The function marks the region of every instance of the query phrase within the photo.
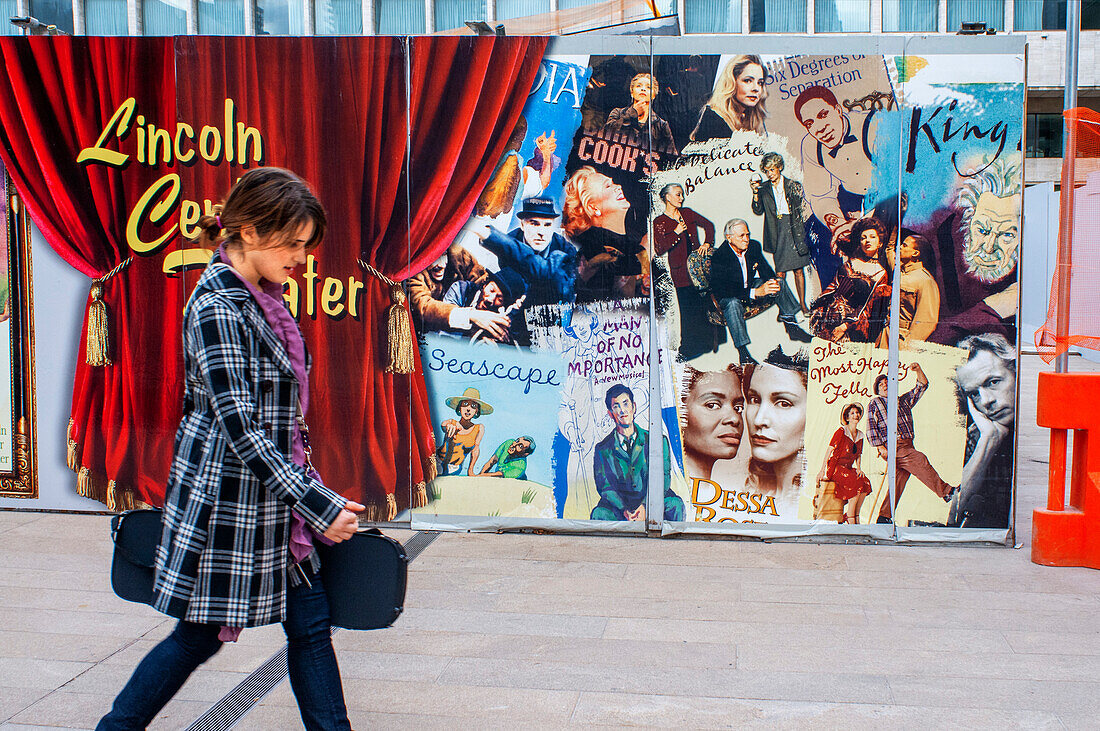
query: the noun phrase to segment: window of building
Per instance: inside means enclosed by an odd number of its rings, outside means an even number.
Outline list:
[[[380,35],[424,34],[426,28],[425,9],[424,0],[375,0],[375,32]]]
[[[684,0],[684,28],[686,33],[740,33],[742,29],[742,4],[740,0]]]
[[[435,31],[440,31],[463,27],[466,20],[484,20],[486,16],[485,3],[479,0],[434,0],[434,13]]]
[[[74,24],[72,0],[29,0],[29,14],[43,23],[49,25],[54,25],[59,29],[69,34],[74,33]],[[11,15],[19,15],[14,11]]]
[[[1027,114],[1026,143],[1026,156],[1040,158],[1060,158],[1062,154],[1063,130],[1063,116],[1057,112],[1052,114]]]
[[[127,6],[126,0],[85,0],[85,31],[87,35],[104,36],[128,35]]]
[[[147,36],[165,36],[182,35],[187,33],[187,10],[189,3],[185,0],[142,0],[143,33]]]
[[[757,33],[805,33],[807,29],[806,21],[807,17],[807,9],[806,0],[750,0],[750,32]]]
[[[1066,30],[1066,0],[1015,0],[1014,27],[1016,31],[1039,30]],[[1100,30],[1100,0],[1081,0],[1081,28],[1085,30]]]
[[[0,0],[0,21],[5,26],[0,31],[0,35],[20,35],[21,31],[18,27],[8,21],[10,18],[19,16],[17,4],[16,0]]]
[[[870,0],[815,0],[814,25],[816,32],[823,33],[843,32],[848,33],[864,33],[870,31]]]
[[[363,25],[362,0],[315,0],[314,6],[315,22],[315,32],[319,35],[361,35],[364,31]]]
[[[287,35],[302,36],[305,31],[305,0],[256,0],[255,35]]]
[[[947,13],[946,28],[947,33],[953,33],[960,29],[962,23],[984,22],[987,28],[1002,30],[1004,26],[1004,0],[946,0],[946,9]]]
[[[205,35],[244,35],[244,5],[243,0],[199,0],[199,16],[198,21],[199,33]]]
[[[938,17],[938,0],[883,0],[882,9],[882,23],[884,32],[936,32]]]
[[[549,0],[497,0],[496,7],[496,16],[498,20],[502,20],[546,13],[550,12],[550,5]]]

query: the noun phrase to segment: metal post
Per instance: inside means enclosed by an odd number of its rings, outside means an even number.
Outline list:
[[[1069,332],[1072,252],[1072,241],[1075,197],[1074,192],[1076,141],[1076,126],[1064,119],[1063,157],[1060,202],[1061,217],[1060,221],[1057,272],[1058,283],[1056,321],[1056,342],[1063,343]],[[1064,111],[1077,106],[1077,85],[1081,0],[1067,0],[1065,85]],[[1061,373],[1068,372],[1068,351],[1063,351],[1055,358],[1055,371]]]

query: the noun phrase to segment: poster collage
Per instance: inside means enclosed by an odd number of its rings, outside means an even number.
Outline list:
[[[507,525],[638,531],[657,521],[668,532],[732,532],[766,524],[795,532],[860,533],[867,526],[925,527],[963,534],[969,529],[1009,529],[1011,522],[1016,409],[1017,269],[1023,175],[1023,57],[1015,55],[797,55],[753,53],[665,53],[643,52],[571,55],[552,42],[505,153],[463,231],[434,265],[407,283],[433,415],[439,473],[413,523],[441,526],[457,515]],[[893,480],[888,470],[891,418],[896,419]]]

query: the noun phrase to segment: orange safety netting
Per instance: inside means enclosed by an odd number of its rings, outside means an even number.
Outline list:
[[[1040,354],[1048,363],[1074,345],[1100,351],[1100,230],[1100,113],[1079,107],[1064,112],[1068,134],[1067,154],[1074,156],[1073,195],[1068,201],[1066,187],[1068,183],[1064,159],[1059,253],[1069,248],[1068,266],[1056,266],[1051,288],[1047,319],[1043,327],[1035,332],[1035,344]],[[1068,317],[1063,313],[1063,332],[1059,333],[1059,302],[1068,309]],[[1061,288],[1069,286],[1069,298],[1063,297]],[[1072,205],[1072,220],[1067,220],[1067,210]]]

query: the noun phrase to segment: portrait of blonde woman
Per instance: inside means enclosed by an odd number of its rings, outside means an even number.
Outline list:
[[[765,122],[767,115],[765,103],[767,96],[765,85],[765,71],[760,57],[756,55],[738,55],[731,59],[720,73],[710,99],[701,111],[699,119],[690,138],[694,143],[720,138],[728,138],[735,131],[751,131],[762,135],[767,133]]]

